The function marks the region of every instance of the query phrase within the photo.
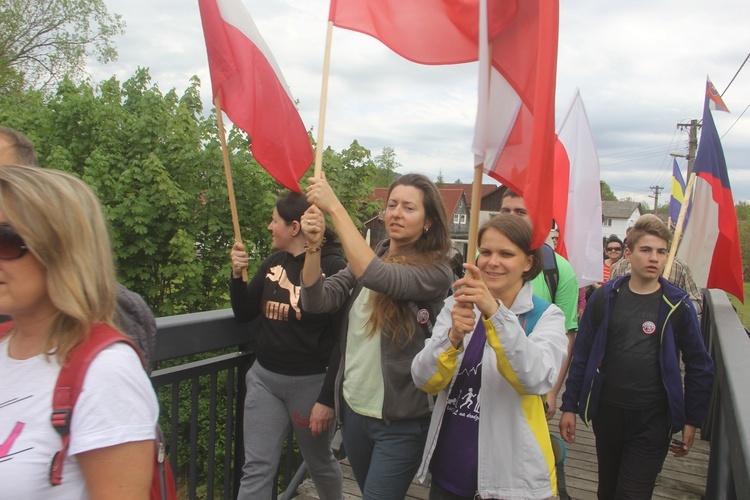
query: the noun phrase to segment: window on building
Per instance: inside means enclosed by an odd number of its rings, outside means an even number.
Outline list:
[[[612,225],[612,219],[610,218],[603,218],[602,225],[604,227],[611,227]]]
[[[456,213],[453,217],[453,222],[454,224],[458,224],[460,220],[460,215]]]
[[[467,220],[467,218],[466,214],[461,214],[460,219],[460,223],[462,224],[466,224]]]

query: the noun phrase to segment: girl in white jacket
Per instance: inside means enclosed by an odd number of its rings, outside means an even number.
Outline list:
[[[465,264],[466,276],[456,282],[454,295],[448,298],[434,328],[432,337],[412,362],[412,375],[416,385],[427,393],[438,394],[419,474],[423,483],[429,470],[432,474],[430,499],[469,499],[476,498],[507,499],[548,498],[556,495],[555,466],[542,398],[555,385],[567,348],[563,313],[558,307],[535,297],[529,280],[543,269],[540,249],[531,250],[531,227],[518,216],[501,215],[486,222],[479,230],[479,254],[476,266]]]

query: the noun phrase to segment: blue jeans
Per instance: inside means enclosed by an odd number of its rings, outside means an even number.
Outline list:
[[[402,500],[406,495],[408,489],[420,465],[430,420],[429,417],[396,421],[386,424],[383,420],[360,415],[353,411],[342,398],[342,436],[345,449],[356,480],[362,492],[362,500]]]

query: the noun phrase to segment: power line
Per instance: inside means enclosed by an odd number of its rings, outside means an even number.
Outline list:
[[[746,62],[750,59],[750,52],[743,62],[740,66],[735,74],[725,89],[721,94],[721,98],[724,95],[737,76],[744,66]]]
[[[722,140],[740,119],[744,114],[750,108],[750,104],[749,104],[727,130],[721,137]]]

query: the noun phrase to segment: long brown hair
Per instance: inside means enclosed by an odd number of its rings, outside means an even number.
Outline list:
[[[448,253],[451,247],[448,222],[441,196],[436,185],[424,175],[412,173],[402,176],[390,185],[386,200],[386,204],[395,186],[412,186],[422,191],[425,220],[431,223],[428,231],[423,233],[417,241],[400,249],[396,255],[389,251],[383,258],[383,262],[411,265],[429,266],[448,261]],[[372,297],[373,311],[367,323],[370,329],[369,336],[373,335],[378,331],[390,331],[393,340],[403,347],[411,341],[416,330],[415,322],[411,316],[413,315],[406,301],[399,301],[374,291]],[[399,338],[399,331],[405,332],[406,339]]]

